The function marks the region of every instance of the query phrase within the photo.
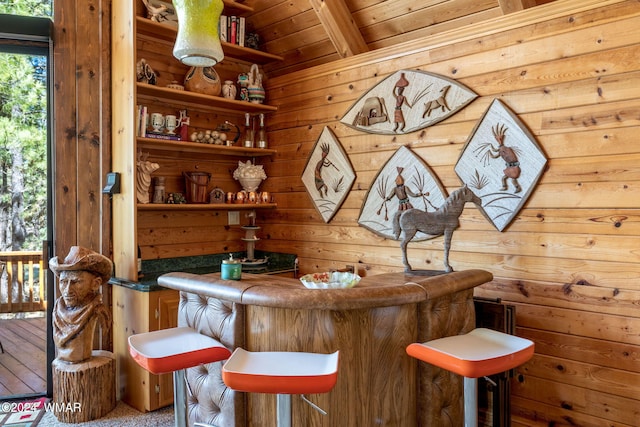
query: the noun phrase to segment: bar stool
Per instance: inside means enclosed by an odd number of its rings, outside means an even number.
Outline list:
[[[178,327],[133,335],[128,338],[130,356],[142,367],[153,374],[160,374],[173,372],[174,388],[174,415],[176,427],[185,427],[187,423],[187,407],[185,373],[185,369],[199,365],[228,359],[231,354],[229,350],[213,338],[201,334],[189,327]]]
[[[406,350],[409,355],[425,362],[460,375],[464,377],[464,427],[477,427],[477,378],[492,375],[512,369],[526,362],[534,355],[534,343],[529,340],[489,329],[477,328],[466,334],[441,338],[423,343],[414,343],[409,345]]]
[[[292,426],[291,415],[291,394],[300,394],[304,400],[325,415],[324,411],[304,397],[304,394],[317,393],[326,393],[333,388],[337,380],[339,352],[324,354],[300,352],[251,352],[238,347],[225,363],[222,369],[222,379],[229,388],[238,391],[277,394],[277,427],[288,427]]]

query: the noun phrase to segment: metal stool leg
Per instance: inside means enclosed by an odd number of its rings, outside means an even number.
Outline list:
[[[291,410],[291,394],[277,394],[277,427],[292,427]]]
[[[185,370],[181,369],[173,372],[174,404],[174,411],[175,427],[185,427],[188,425],[187,420],[187,396],[185,378]]]
[[[464,377],[464,427],[477,427],[478,423],[478,417],[477,412],[478,408],[477,395],[477,378],[472,378]]]

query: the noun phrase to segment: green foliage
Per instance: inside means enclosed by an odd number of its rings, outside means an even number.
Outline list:
[[[7,117],[26,126],[33,125],[46,126],[46,87],[42,80],[37,78],[36,65],[40,62],[37,57],[13,54],[0,54],[0,116]]]
[[[27,16],[33,16],[40,17],[51,16],[52,4],[52,0],[0,0],[0,13]]]
[[[46,207],[47,203],[46,184],[47,108],[46,110],[47,90],[45,82],[38,77],[38,69],[42,64],[42,58],[25,55],[0,53],[0,211],[4,214],[0,223],[0,250],[40,250],[42,240],[46,240]]]

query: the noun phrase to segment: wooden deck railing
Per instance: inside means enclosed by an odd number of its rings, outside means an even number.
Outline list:
[[[42,252],[34,251],[20,251],[18,252],[0,252],[0,266],[1,270],[0,283],[0,313],[34,312],[46,310],[46,294],[45,269],[43,261]]]

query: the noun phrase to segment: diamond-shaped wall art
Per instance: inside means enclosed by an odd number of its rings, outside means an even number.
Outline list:
[[[343,124],[361,131],[376,134],[407,134],[430,126],[451,116],[467,105],[478,96],[474,92],[462,84],[443,76],[423,71],[413,70],[400,70],[390,75],[370,89],[353,104],[341,119]]]
[[[455,166],[455,171],[458,176],[482,201],[481,212],[499,231],[503,231],[512,221],[526,202],[544,171],[547,159],[531,133],[518,117],[499,100],[495,99],[476,126],[464,147]]]
[[[400,147],[378,173],[365,197],[358,220],[358,224],[383,237],[392,240],[396,240],[393,230],[393,217],[398,210],[412,207],[431,212],[442,206],[447,196],[443,187],[438,179],[424,161],[407,147]],[[419,241],[438,237],[418,232],[412,241]]]
[[[350,190],[356,176],[352,166],[344,149],[335,135],[329,128],[325,126],[312,150],[302,174],[302,180],[315,208],[319,212],[326,224],[333,218],[344,201]]]

